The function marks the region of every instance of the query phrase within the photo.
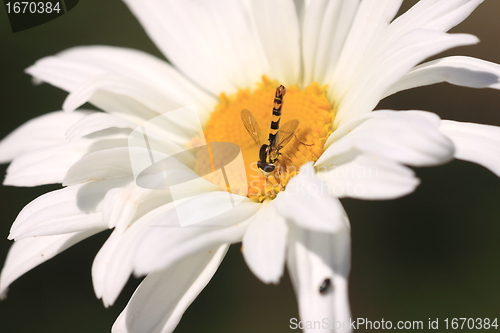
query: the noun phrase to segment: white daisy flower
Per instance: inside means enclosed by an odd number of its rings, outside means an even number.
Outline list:
[[[131,274],[147,275],[112,328],[114,332],[173,332],[183,313],[213,276],[231,243],[242,242],[243,257],[254,274],[266,283],[278,283],[287,265],[295,289],[301,320],[312,322],[326,318],[335,324],[350,321],[347,287],[350,259],[349,222],[338,198],[391,199],[411,193],[420,182],[409,167],[441,165],[455,158],[478,163],[500,176],[500,157],[494,154],[500,144],[500,127],[442,120],[437,115],[423,111],[372,111],[380,100],[398,91],[441,82],[476,88],[500,88],[500,65],[469,57],[449,57],[422,63],[426,59],[445,50],[479,42],[473,35],[445,33],[465,19],[483,0],[422,0],[401,16],[395,18],[403,0],[229,1],[125,1],[172,65],[141,52],[123,48],[99,46],[74,48],[40,60],[26,70],[35,78],[70,92],[61,110],[31,120],[0,142],[1,161],[10,163],[4,184],[23,187],[62,182],[66,187],[35,199],[20,212],[8,237],[15,240],[0,276],[0,292],[5,294],[9,285],[18,277],[81,240],[108,228],[115,228],[95,258],[92,271],[95,293],[108,306],[113,304]],[[248,183],[236,207],[191,228],[159,228],[176,222],[176,205],[169,189],[149,189],[137,186],[127,140],[132,131],[163,113],[193,104],[198,110],[207,142],[231,142],[241,147]],[[241,120],[242,109],[250,110],[264,131],[270,122],[275,90],[281,84],[286,87],[282,111],[283,123],[294,118],[299,120],[296,135],[273,161],[280,171],[267,177],[254,165],[260,158],[257,146]],[[203,183],[199,194],[181,201],[194,216],[209,216],[221,206],[228,193]],[[194,121],[166,122],[162,131],[175,135],[177,148],[193,147],[199,139]],[[88,101],[105,112],[76,110]],[[349,331],[349,327],[335,329]]]

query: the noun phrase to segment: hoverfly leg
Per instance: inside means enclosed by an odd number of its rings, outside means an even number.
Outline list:
[[[301,144],[305,146],[311,147],[309,146],[314,146],[314,143],[310,144],[307,144],[303,142],[298,139],[297,135],[294,134],[295,139]]]

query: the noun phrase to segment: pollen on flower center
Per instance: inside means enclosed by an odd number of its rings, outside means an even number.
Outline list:
[[[255,90],[241,89],[235,94],[229,96],[223,93],[219,97],[220,102],[212,113],[204,131],[207,142],[231,142],[237,144],[241,149],[245,165],[248,185],[248,197],[260,202],[268,198],[274,198],[278,192],[285,188],[290,178],[297,174],[301,165],[311,161],[316,161],[323,152],[324,144],[328,136],[332,131],[333,111],[325,95],[325,88],[314,82],[304,89],[300,89],[296,86],[288,86],[283,100],[281,126],[290,120],[297,119],[299,123],[294,137],[280,152],[275,171],[266,176],[256,167],[259,159],[259,149],[251,135],[247,131],[242,121],[241,112],[245,109],[251,112],[259,125],[261,134],[260,139],[261,144],[269,144],[268,137],[270,128],[275,91],[279,84],[264,77]]]

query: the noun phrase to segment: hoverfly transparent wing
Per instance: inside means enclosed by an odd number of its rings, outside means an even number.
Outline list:
[[[276,143],[277,141],[276,147],[271,147],[271,150],[274,151],[278,150],[282,148],[293,138],[296,131],[299,125],[299,121],[296,119],[294,119],[287,122],[282,126],[278,132]]]
[[[262,145],[260,141],[260,128],[255,118],[251,112],[245,109],[244,108],[241,112],[241,118],[244,125],[248,132],[255,142],[259,149]]]

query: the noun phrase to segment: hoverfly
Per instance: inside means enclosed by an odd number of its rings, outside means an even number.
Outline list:
[[[293,137],[300,122],[296,119],[286,122],[280,129],[281,111],[283,100],[286,90],[284,86],[280,85],[276,90],[274,101],[274,106],[272,112],[272,119],[268,138],[269,144],[261,144],[260,139],[260,128],[255,118],[250,111],[245,109],[241,111],[241,116],[244,126],[259,148],[259,159],[257,163],[258,168],[267,176],[275,170],[275,164],[281,154],[280,151]]]

